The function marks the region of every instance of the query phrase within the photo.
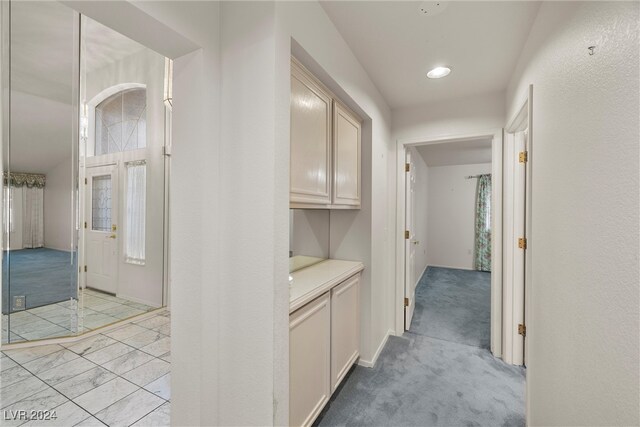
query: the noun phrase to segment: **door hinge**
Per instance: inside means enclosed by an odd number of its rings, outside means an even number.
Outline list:
[[[404,307],[408,307],[409,305],[409,298],[404,298]]]
[[[166,146],[166,145],[162,147],[162,152],[163,156],[170,157],[171,155],[171,150],[170,146]]]
[[[409,230],[405,230],[405,235],[404,233],[405,239],[409,239],[410,237],[410,232]]]
[[[87,227],[87,223],[85,220],[84,225],[85,230]]]
[[[410,163],[406,163],[405,166],[405,172],[409,172],[410,170]]]
[[[523,324],[518,324],[518,334],[523,336],[524,338],[526,335],[526,326]]]
[[[87,271],[87,267],[85,264],[84,269],[85,274]]]
[[[528,152],[526,151],[521,151],[523,152],[519,152],[519,163],[526,163],[528,160]]]
[[[527,249],[527,239],[525,238],[519,238],[518,241],[518,248],[523,249]]]
[[[86,178],[84,178],[84,182],[86,186],[88,183],[88,179]]]

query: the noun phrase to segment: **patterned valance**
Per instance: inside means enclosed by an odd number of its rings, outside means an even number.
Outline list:
[[[4,185],[6,186],[10,185],[13,187],[21,187],[25,186],[30,188],[33,187],[40,188],[44,188],[46,180],[46,175],[42,174],[24,173],[12,172],[10,173],[4,172]]]

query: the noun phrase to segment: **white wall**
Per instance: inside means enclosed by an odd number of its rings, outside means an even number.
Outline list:
[[[72,251],[72,229],[73,223],[71,198],[72,194],[72,169],[71,158],[68,158],[50,170],[46,174],[46,184],[44,190],[44,243],[45,247],[64,251]]]
[[[330,211],[323,209],[290,209],[290,251],[292,251],[294,256],[301,255],[325,258],[329,258]]]
[[[414,277],[418,283],[428,264],[428,243],[430,239],[428,228],[428,224],[429,194],[430,194],[428,173],[430,169],[425,162],[423,158],[414,147],[409,147],[412,161],[415,172],[415,181],[413,207],[414,219],[414,229],[415,239],[419,242],[416,247],[414,267]]]
[[[428,262],[429,266],[438,266],[465,269],[474,269],[473,258],[475,239],[475,210],[477,179],[464,179],[465,176],[491,173],[491,163],[479,164],[429,167],[429,191],[428,230],[429,238],[427,242]]]
[[[529,425],[635,425],[639,424],[639,281],[639,122],[639,4],[635,2],[543,2],[507,91],[508,119],[515,114],[523,101],[529,84],[533,84],[532,169],[532,232],[530,246],[532,261],[529,305],[527,391]],[[596,45],[595,55],[589,56],[587,46]]]
[[[502,128],[504,124],[504,93],[491,93],[462,99],[439,102],[419,107],[415,107],[392,110],[392,133],[394,141],[401,140],[425,141],[435,137],[465,135],[471,133],[480,133]]]

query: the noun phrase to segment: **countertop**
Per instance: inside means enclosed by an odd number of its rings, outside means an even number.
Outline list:
[[[293,281],[290,287],[290,313],[296,310],[321,295],[350,277],[364,269],[362,262],[356,261],[349,261],[329,259],[291,273]]]

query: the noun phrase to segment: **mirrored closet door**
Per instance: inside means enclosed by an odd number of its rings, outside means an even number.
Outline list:
[[[2,344],[77,335],[165,306],[166,258],[165,242],[166,196],[169,158],[164,155],[168,139],[165,129],[170,121],[170,62],[161,55],[58,2],[2,2],[2,204],[3,222],[2,245]]]

